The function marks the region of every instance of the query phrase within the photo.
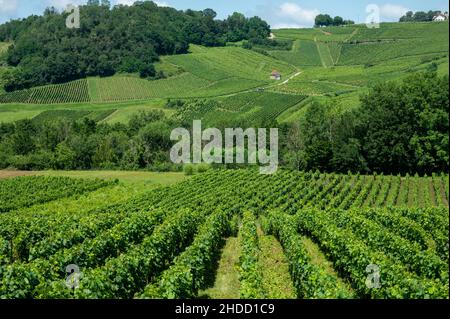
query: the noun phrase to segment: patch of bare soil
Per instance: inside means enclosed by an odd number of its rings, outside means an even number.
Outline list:
[[[20,176],[27,176],[36,174],[34,172],[26,171],[5,170],[4,170],[0,170],[0,179],[11,178],[17,177]]]

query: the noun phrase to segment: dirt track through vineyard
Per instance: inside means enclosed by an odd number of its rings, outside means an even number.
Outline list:
[[[281,245],[274,236],[266,235],[259,227],[258,232],[261,252],[260,257],[261,258],[260,263],[262,267],[263,275],[263,285],[267,294],[267,298],[272,299],[295,299],[296,295],[289,272],[289,264],[284,253]]]
[[[200,296],[213,299],[239,299],[239,275],[237,270],[240,253],[240,247],[238,238],[234,237],[229,237],[226,241],[224,248],[222,250],[221,256],[217,270],[214,285],[201,293]]]

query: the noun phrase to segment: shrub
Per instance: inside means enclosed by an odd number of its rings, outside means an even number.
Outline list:
[[[186,176],[190,176],[194,174],[194,167],[190,164],[186,164],[188,165],[184,165],[183,170]]]
[[[199,164],[197,167],[197,172],[199,173],[203,173],[209,170],[210,168],[211,167],[207,164]]]

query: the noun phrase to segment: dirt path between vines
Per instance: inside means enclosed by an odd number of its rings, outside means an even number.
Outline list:
[[[353,291],[349,283],[341,278],[333,267],[333,263],[327,259],[325,255],[320,248],[314,241],[307,237],[302,236],[302,241],[308,253],[311,258],[311,263],[320,267],[326,271],[330,275],[335,277],[341,286],[345,288],[349,292]]]
[[[23,171],[14,171],[4,170],[0,170],[0,179],[12,178],[21,176],[25,176],[36,175],[35,172]]]
[[[284,254],[282,246],[274,236],[265,235],[259,226],[258,228],[258,233],[261,253],[259,263],[260,263],[263,275],[263,285],[264,289],[267,293],[267,299],[296,299],[296,293],[289,271],[289,263]]]
[[[237,237],[231,237],[226,240],[225,246],[222,251],[213,287],[212,287],[200,292],[199,296],[214,299],[240,299],[240,287],[238,267],[240,252],[240,245]]]

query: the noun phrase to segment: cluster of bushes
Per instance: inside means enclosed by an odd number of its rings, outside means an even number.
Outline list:
[[[159,171],[181,171],[183,167],[170,163],[169,150],[172,145],[170,134],[173,128],[179,125],[166,118],[161,110],[141,113],[132,117],[128,124],[118,124],[110,125],[105,123],[99,124],[87,118],[78,120],[56,119],[40,122],[29,120],[23,120],[8,124],[0,124],[0,168],[12,167],[25,170],[58,169],[89,169],[93,168],[104,169],[149,169]]]
[[[193,175],[196,173],[198,173],[200,174],[205,172],[209,170],[212,166],[203,163],[201,164],[185,164],[183,167],[184,174],[188,176]]]
[[[344,20],[341,16],[337,16],[333,18],[330,15],[326,14],[319,14],[315,19],[315,26],[318,27],[336,26],[351,25],[355,24],[355,22],[351,20]]]
[[[166,107],[169,108],[175,109],[179,109],[181,108],[186,104],[185,101],[177,99],[176,100],[168,99],[166,103]]]

